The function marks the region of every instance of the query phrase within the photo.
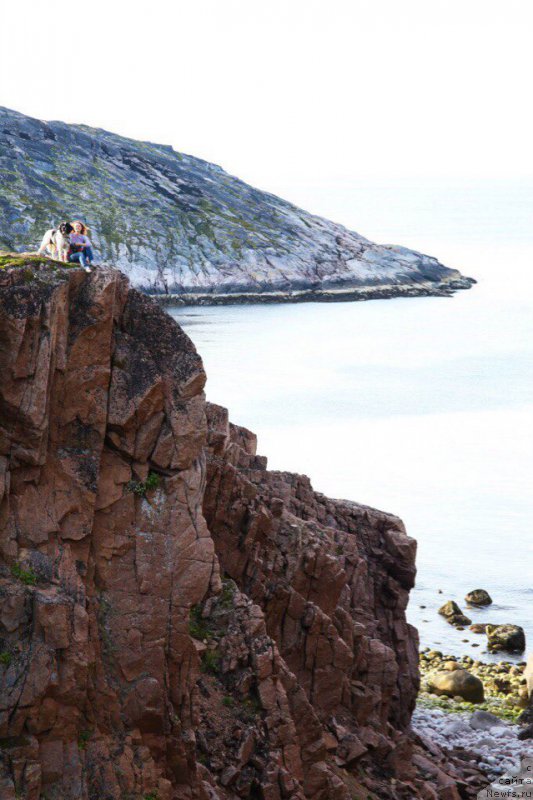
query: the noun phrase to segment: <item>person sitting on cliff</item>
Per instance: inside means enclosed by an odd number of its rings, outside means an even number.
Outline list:
[[[94,256],[91,243],[87,235],[87,226],[82,222],[77,220],[70,223],[74,229],[74,233],[70,233],[70,249],[68,258],[69,262],[78,262],[87,272],[91,272],[91,265],[94,259]]]

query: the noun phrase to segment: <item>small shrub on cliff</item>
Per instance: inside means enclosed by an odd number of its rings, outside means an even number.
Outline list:
[[[230,696],[224,696],[222,699],[222,704],[227,707],[231,709],[234,705],[234,699]]]
[[[159,486],[159,475],[151,470],[144,485],[146,490],[154,489]]]
[[[262,708],[262,705],[257,695],[254,690],[251,695],[246,701],[249,707],[257,713],[261,712]]]
[[[145,800],[159,800],[159,796],[158,796],[157,792],[153,791],[143,796],[145,797],[142,799]]]
[[[127,490],[133,493],[143,497],[146,495],[147,491],[157,488],[160,480],[158,474],[152,471],[151,470],[145,482],[131,480],[126,485]]]
[[[238,715],[241,720],[246,723],[254,722],[261,714],[262,706],[257,696],[253,694],[251,696],[243,701],[238,710]]]
[[[233,607],[233,599],[236,589],[236,585],[232,580],[228,578],[222,579],[223,587],[221,594],[219,596],[219,605],[225,609],[229,609]]]
[[[12,657],[10,653],[6,651],[5,651],[1,653],[0,654],[0,664],[6,668],[10,666],[12,659]]]
[[[97,613],[97,619],[100,637],[102,644],[103,653],[108,661],[114,662],[117,647],[110,634],[108,626],[108,618],[113,614],[113,610],[111,604],[101,592],[99,598],[99,605]]]
[[[206,650],[202,657],[202,671],[207,674],[216,675],[219,673],[220,665],[220,657],[216,651],[212,650]]]
[[[15,563],[11,568],[11,572],[13,576],[18,579],[24,584],[28,586],[34,586],[37,582],[37,575],[31,567],[29,569],[25,570],[19,563]]]
[[[85,750],[88,742],[92,735],[91,731],[84,731],[80,732],[78,740],[78,748],[81,750]]]
[[[194,638],[202,641],[211,637],[213,632],[209,625],[208,621],[202,617],[202,608],[201,604],[193,606],[190,610],[189,627],[189,634]]]

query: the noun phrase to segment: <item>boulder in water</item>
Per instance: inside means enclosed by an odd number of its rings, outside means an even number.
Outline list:
[[[524,629],[519,626],[511,624],[503,624],[501,625],[487,625],[486,630],[488,641],[488,650],[494,652],[498,651],[517,652],[523,652],[526,646]]]
[[[486,606],[492,604],[492,599],[486,590],[482,589],[475,589],[467,594],[465,597],[465,600],[467,604],[475,606]]]
[[[439,610],[439,614],[445,617],[448,623],[455,626],[459,626],[470,625],[472,621],[463,614],[459,606],[454,601],[450,600],[443,605]]]

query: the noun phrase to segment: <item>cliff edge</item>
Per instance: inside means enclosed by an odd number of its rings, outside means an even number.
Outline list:
[[[351,502],[331,500],[315,492],[305,476],[268,471],[251,432],[230,423],[225,409],[205,402],[203,362],[188,337],[157,304],[131,287],[123,274],[110,268],[92,273],[31,261],[0,271],[0,794],[4,800],[237,800],[348,800],[352,798],[438,798],[450,800],[474,796],[475,769],[467,780],[459,765],[437,747],[415,737],[408,728],[418,685],[417,632],[405,622],[405,609],[415,573],[415,546],[398,518]]]

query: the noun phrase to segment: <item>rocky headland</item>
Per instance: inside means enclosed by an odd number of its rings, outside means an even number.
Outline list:
[[[203,364],[190,339],[159,305],[135,289],[119,271],[101,268],[90,274],[39,259],[11,258],[0,271],[0,790],[2,800],[236,800],[241,797],[262,800],[456,800],[472,797],[488,781],[465,751],[454,753],[412,730],[411,720],[419,683],[417,631],[406,622],[405,610],[415,575],[415,546],[398,518],[352,502],[332,500],[314,491],[306,476],[269,471],[251,432],[231,423],[225,409],[205,402]]]
[[[0,249],[25,251],[37,249],[45,230],[68,218],[82,218],[90,225],[99,261],[121,269],[136,287],[173,303],[200,304],[358,300],[423,295],[447,296],[457,290],[469,288],[475,281],[441,264],[436,258],[399,246],[379,245],[344,227],[308,213],[286,201],[252,187],[225,172],[218,166],[175,151],[171,147],[133,140],[87,126],[37,120],[0,107]]]

